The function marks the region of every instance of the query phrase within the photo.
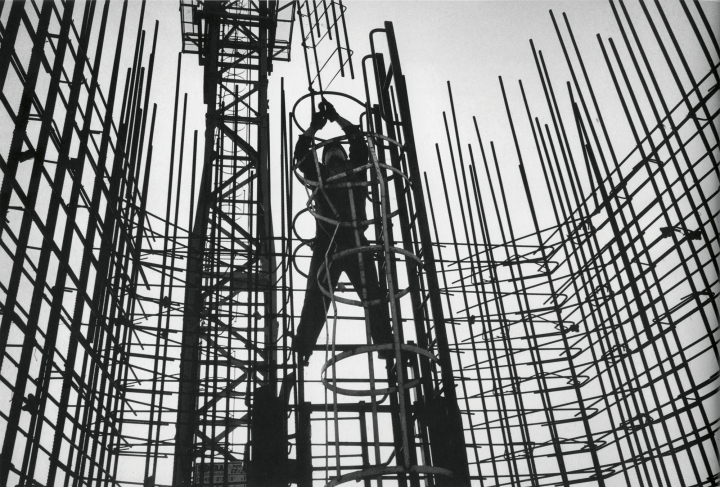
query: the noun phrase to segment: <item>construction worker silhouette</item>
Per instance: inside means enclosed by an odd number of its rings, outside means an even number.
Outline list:
[[[293,343],[293,348],[299,355],[299,362],[307,363],[324,324],[331,301],[320,289],[320,280],[325,289],[334,292],[343,271],[347,275],[356,292],[365,303],[376,301],[368,306],[368,313],[371,337],[375,344],[392,344],[392,334],[386,300],[379,286],[377,271],[369,252],[357,252],[334,259],[333,254],[369,244],[363,232],[367,229],[365,205],[368,194],[368,183],[367,170],[352,171],[368,163],[368,148],[359,128],[340,116],[330,103],[324,100],[319,105],[320,110],[313,115],[311,125],[298,139],[295,149],[296,164],[307,180],[322,186],[314,195],[314,211],[316,218],[316,234],[312,244],[313,253],[308,274],[308,284],[300,320]],[[312,142],[316,132],[324,127],[328,120],[337,123],[348,137],[350,149],[349,156],[339,141],[325,145],[321,159],[317,165],[312,149]],[[380,358],[386,359],[393,356],[393,350],[379,351]],[[323,266],[327,259],[330,263],[329,274]]]

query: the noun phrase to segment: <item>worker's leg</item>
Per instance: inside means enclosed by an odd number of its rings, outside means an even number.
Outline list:
[[[328,246],[320,244],[314,249],[308,274],[307,288],[300,320],[296,332],[293,348],[305,357],[311,356],[312,348],[316,343],[323,327],[330,304],[330,299],[322,293],[318,282],[318,271],[325,261],[325,256]],[[330,286],[333,291],[338,282],[342,267],[336,263],[330,270]],[[320,273],[319,278],[323,280],[323,288],[328,289],[327,275],[324,271]]]
[[[365,301],[379,300],[380,302],[368,308],[367,313],[370,324],[370,331],[373,342],[377,344],[392,343],[392,330],[388,310],[388,305],[379,285],[377,272],[370,254],[366,252],[345,257],[341,262],[343,268],[359,296]],[[362,292],[364,286],[365,293]]]

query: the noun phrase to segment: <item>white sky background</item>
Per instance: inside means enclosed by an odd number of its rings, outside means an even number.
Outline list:
[[[566,12],[585,62],[619,159],[635,146],[595,36],[600,33],[608,49],[607,38],[612,36],[621,54],[626,50],[608,2],[597,1],[563,2],[531,1],[419,1],[345,1],[347,27],[351,48],[354,52],[355,80],[337,78],[329,88],[363,98],[361,59],[370,52],[368,34],[370,30],[383,27],[386,20],[393,21],[402,66],[407,81],[421,170],[429,172],[431,182],[435,181],[437,162],[434,145],[439,142],[444,162],[450,162],[441,112],[450,112],[446,81],[451,81],[466,165],[469,161],[466,144],[474,143],[477,163],[479,155],[471,116],[476,116],[487,151],[494,140],[509,194],[522,189],[517,168],[517,159],[497,78],[502,75],[530,181],[540,174],[536,153],[517,81],[522,78],[533,114],[546,124],[550,121],[529,42],[530,38],[543,53],[566,124],[571,122],[565,82],[571,79],[548,11],[552,8],[568,46],[569,40],[561,14]],[[169,153],[177,51],[181,45],[178,4],[175,0],[148,0],[145,27],[149,44],[154,18],[160,19],[159,50],[153,87],[153,101],[158,103],[158,124],[156,128],[154,170],[160,172],[166,170],[158,154]],[[277,62],[269,84],[271,132],[271,168],[279,164],[279,138],[280,78],[284,77],[288,111],[299,97],[308,92],[299,28],[296,21],[291,63]],[[201,72],[196,56],[184,55],[180,107],[183,93],[189,92],[186,161],[190,154],[192,130],[198,130],[201,139],[204,131],[204,109],[201,98]],[[660,51],[652,48],[654,41],[638,3],[629,2],[628,6],[652,63],[665,67]],[[669,105],[674,105],[679,95],[667,69],[656,70]],[[697,79],[707,72],[700,52],[685,52]],[[661,2],[668,17],[680,19],[677,25],[687,24],[677,2]],[[709,20],[720,18],[720,2],[701,2]],[[690,28],[676,31],[681,43],[685,40],[695,45]],[[302,124],[309,117],[308,104],[299,109],[298,118]],[[164,188],[153,193],[160,204],[165,204]],[[661,24],[654,5],[648,4],[656,23]],[[132,0],[131,10],[139,9],[139,1]],[[545,192],[543,187],[534,197],[540,199]],[[627,69],[632,68],[627,55],[624,60]],[[126,55],[131,55],[131,44],[126,44]],[[520,211],[526,204],[522,197]]]
[[[571,121],[565,82],[571,79],[548,10],[554,11],[566,41],[570,42],[560,14],[566,11],[588,70],[619,159],[635,146],[595,37],[599,32],[605,42],[612,37],[624,58],[626,69],[633,71],[609,4],[603,1],[550,2],[544,1],[345,1],[347,27],[354,58],[356,79],[337,79],[330,88],[363,98],[361,59],[369,53],[368,33],[388,20],[394,24],[402,67],[406,76],[421,170],[429,172],[431,181],[437,181],[435,143],[440,143],[443,160],[450,164],[441,112],[450,110],[446,81],[452,85],[466,164],[470,164],[466,144],[477,145],[471,116],[476,116],[486,148],[494,140],[508,193],[521,189],[517,160],[498,81],[502,75],[530,181],[541,174],[517,81],[522,78],[533,115],[548,124],[550,120],[528,39],[543,53],[566,124]],[[159,181],[166,181],[170,150],[177,56],[181,43],[178,0],[148,0],[144,25],[146,31],[145,66],[150,50],[155,19],[160,23],[151,100],[158,105],[153,164],[153,184],[148,209],[160,213],[165,204],[167,187]],[[271,135],[271,168],[279,164],[279,138],[280,80],[284,77],[288,109],[308,91],[299,28],[296,21],[291,63],[277,62],[269,84]],[[203,140],[205,107],[202,103],[202,70],[195,55],[184,55],[180,91],[180,110],[184,93],[188,93],[188,118],[186,131],[185,164],[191,163],[192,131],[196,129]],[[662,67],[655,72],[672,107],[680,97],[636,1],[627,3],[652,64]],[[697,80],[708,70],[677,1],[661,2],[672,24],[686,27],[675,31],[682,44],[694,47],[685,51]],[[140,0],[130,0],[123,51],[121,76],[115,108],[118,121],[126,68],[131,66]],[[107,91],[122,2],[112,2],[106,45],[105,67],[100,74],[102,87]],[[710,22],[720,18],[720,2],[703,0],[702,5]],[[652,3],[647,3],[673,57],[675,55]],[[81,26],[84,3],[79,2],[75,10],[75,26]],[[297,113],[302,124],[310,117],[307,103]],[[9,98],[19,97],[10,81],[5,91]],[[544,187],[535,194],[536,204],[543,204]],[[679,63],[674,59],[685,86],[689,86]],[[526,214],[524,197],[518,211]],[[99,25],[100,7],[95,15]],[[645,107],[649,124],[651,112]],[[5,127],[0,133],[9,137]],[[188,173],[182,179],[189,183]],[[182,202],[189,206],[189,197]]]

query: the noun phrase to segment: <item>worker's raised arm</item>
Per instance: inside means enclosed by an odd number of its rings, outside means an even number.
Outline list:
[[[325,100],[320,103],[320,108],[325,114],[327,119],[338,124],[348,136],[350,147],[349,158],[351,163],[356,166],[360,166],[366,163],[368,159],[368,148],[364,138],[360,135],[355,135],[360,133],[360,127],[353,124],[337,113],[333,105]]]
[[[305,131],[302,135],[310,138],[314,137],[316,132],[324,127],[328,119],[325,112],[321,109],[320,111],[313,113],[310,126]]]
[[[338,114],[337,114],[335,120],[338,124],[343,130],[347,127],[353,125],[353,124]]]
[[[313,114],[312,120],[310,126],[298,138],[295,148],[294,156],[296,160],[300,162],[298,167],[309,180],[317,180],[317,170],[314,159],[311,154],[312,141],[317,131],[321,129],[325,126],[327,120],[325,116],[324,112],[320,111]]]

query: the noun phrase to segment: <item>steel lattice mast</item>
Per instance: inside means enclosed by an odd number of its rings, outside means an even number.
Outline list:
[[[273,61],[290,58],[288,41],[275,38],[279,15],[294,15],[294,3],[265,2],[242,4],[230,2],[182,3],[184,52],[197,53],[204,68],[204,100],[207,106],[205,144],[197,208],[189,241],[181,360],[177,434],[173,485],[190,485],[193,466],[254,458],[255,463],[250,468],[251,478],[268,476],[267,483],[277,483],[284,473],[283,465],[277,465],[277,477],[269,473],[266,464],[285,443],[284,438],[268,436],[261,431],[274,421],[283,422],[283,409],[275,406],[278,377],[276,279],[269,162],[269,126],[267,104],[267,84]],[[269,409],[274,410],[276,415],[259,417]]]

